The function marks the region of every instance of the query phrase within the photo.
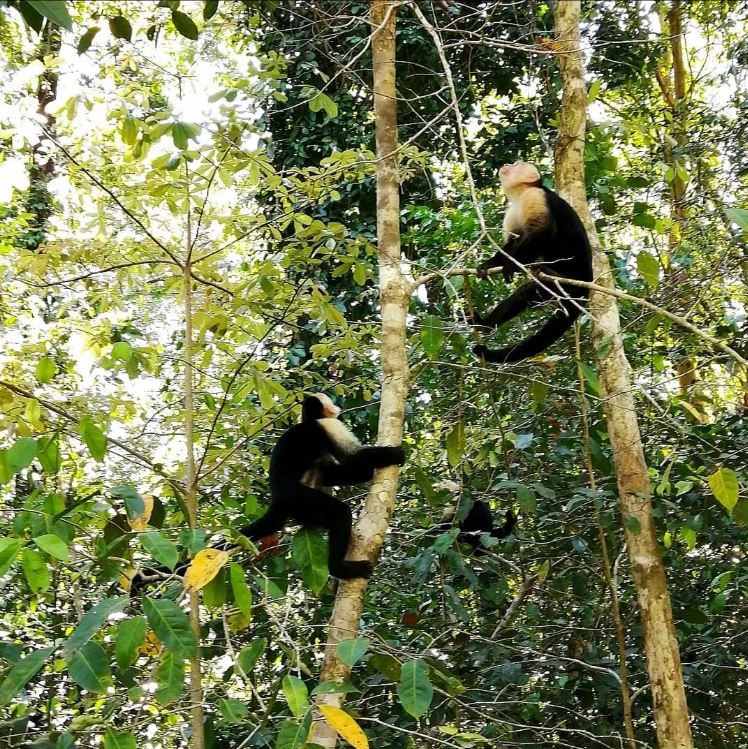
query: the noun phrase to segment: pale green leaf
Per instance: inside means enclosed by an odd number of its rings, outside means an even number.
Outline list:
[[[136,740],[133,734],[129,732],[120,732],[110,728],[108,728],[104,736],[104,749],[137,749],[137,745]]]
[[[347,666],[352,667],[364,656],[370,645],[370,641],[365,638],[352,638],[340,642],[337,646],[338,653],[341,659]]]
[[[42,357],[37,364],[35,370],[35,376],[39,382],[45,384],[50,382],[54,377],[57,371],[57,368],[53,360],[49,357]]]
[[[54,534],[44,534],[33,539],[37,546],[50,555],[65,563],[69,562],[69,550],[67,545],[61,538]]]
[[[302,529],[294,535],[292,543],[293,559],[295,566],[301,571],[303,579],[313,592],[318,595],[325,585],[329,575],[327,560],[328,554],[327,545],[318,530]]]
[[[434,358],[440,349],[442,345],[444,338],[443,324],[441,318],[435,315],[426,315],[423,319],[420,334],[420,340],[425,352],[430,358]]]
[[[655,256],[645,250],[641,250],[636,256],[637,268],[640,274],[649,287],[653,288],[657,286],[659,279],[660,264]]]
[[[37,594],[48,589],[50,585],[50,576],[48,567],[44,556],[38,552],[30,548],[24,548],[22,555],[22,570],[32,593]]]
[[[9,538],[0,538],[0,577],[2,577],[8,570],[14,562],[21,547],[21,541],[14,538]]]
[[[147,628],[145,617],[141,616],[138,616],[126,619],[119,622],[115,639],[115,656],[118,666],[124,670],[135,662],[138,656],[138,650],[145,640]]]
[[[238,657],[237,662],[241,670],[247,675],[251,674],[257,661],[266,649],[268,642],[266,638],[260,638],[255,640],[248,646],[242,649]]]
[[[447,434],[446,441],[447,455],[449,463],[453,468],[461,464],[466,442],[465,430],[463,421],[458,421]]]
[[[11,472],[16,473],[26,468],[32,463],[37,451],[37,442],[32,438],[25,437],[17,440],[7,451],[5,458],[6,464]]]
[[[708,481],[711,489],[717,500],[731,513],[738,501],[739,495],[739,485],[737,477],[734,471],[728,468],[720,468],[708,477]]]
[[[299,677],[288,674],[282,678],[282,686],[290,711],[296,718],[300,718],[309,706],[308,690],[305,683]]]
[[[242,724],[248,716],[248,709],[246,704],[241,700],[233,698],[219,699],[218,706],[219,711],[227,722],[235,724]]]

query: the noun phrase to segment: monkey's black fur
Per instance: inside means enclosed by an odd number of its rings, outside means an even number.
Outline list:
[[[363,483],[371,480],[375,469],[393,465],[403,465],[404,455],[401,447],[379,446],[360,446],[354,451],[347,450],[324,425],[326,421],[322,402],[315,395],[305,399],[302,408],[302,421],[289,429],[280,437],[272,452],[269,471],[271,502],[269,509],[260,519],[238,530],[254,542],[283,528],[290,519],[304,526],[327,529],[329,533],[329,570],[333,576],[343,579],[371,576],[372,565],[368,560],[350,561],[344,560],[350,541],[353,514],[347,504],[306,484],[312,474],[312,483],[324,486],[339,486]]]
[[[517,236],[511,235],[502,249],[524,265],[537,263],[534,268],[546,273],[588,282],[592,280],[592,260],[590,243],[582,222],[572,207],[553,191],[539,183],[526,189],[541,189],[545,197],[545,214],[525,217]],[[492,363],[510,363],[537,355],[563,336],[581,313],[580,307],[586,306],[590,294],[587,289],[566,284],[544,281],[542,284],[563,297],[559,299],[536,282],[532,280],[515,291],[485,317],[474,316],[473,323],[494,329],[513,319],[527,309],[552,301],[556,308],[547,322],[536,332],[515,345],[495,350],[479,345],[474,348],[475,354]],[[489,268],[501,267],[506,281],[520,269],[498,251],[494,256],[480,266],[477,273],[485,276]]]

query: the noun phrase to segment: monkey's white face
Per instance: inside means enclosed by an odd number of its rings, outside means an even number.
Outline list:
[[[499,171],[499,176],[502,189],[506,192],[518,187],[526,185],[535,185],[541,180],[540,175],[535,166],[526,162],[518,160],[512,164],[508,164],[501,167]]]
[[[326,394],[318,393],[314,396],[319,400],[323,407],[325,418],[338,418],[340,412],[340,408],[336,406]]]

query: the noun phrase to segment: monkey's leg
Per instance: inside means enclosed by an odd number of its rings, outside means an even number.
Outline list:
[[[328,530],[329,538],[329,554],[328,563],[330,574],[340,579],[367,578],[371,577],[373,566],[368,560],[350,561],[344,559],[350,543],[352,523],[352,513],[348,505],[337,499],[312,488],[301,486],[297,496],[298,501],[294,502],[293,517],[305,526],[322,528]]]
[[[476,320],[477,324],[493,328],[498,327],[514,318],[533,305],[549,299],[548,293],[533,281],[522,286],[497,305],[495,309],[486,316]]]
[[[341,486],[365,483],[371,480],[375,469],[404,463],[404,453],[402,447],[386,446],[365,446],[352,455],[346,457],[338,464],[326,465],[322,467],[322,482],[324,486]]]

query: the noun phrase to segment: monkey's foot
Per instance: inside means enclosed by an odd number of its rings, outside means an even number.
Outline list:
[[[344,560],[340,569],[334,572],[331,570],[333,576],[343,580],[359,578],[369,579],[373,573],[373,564],[367,560],[355,561]]]

